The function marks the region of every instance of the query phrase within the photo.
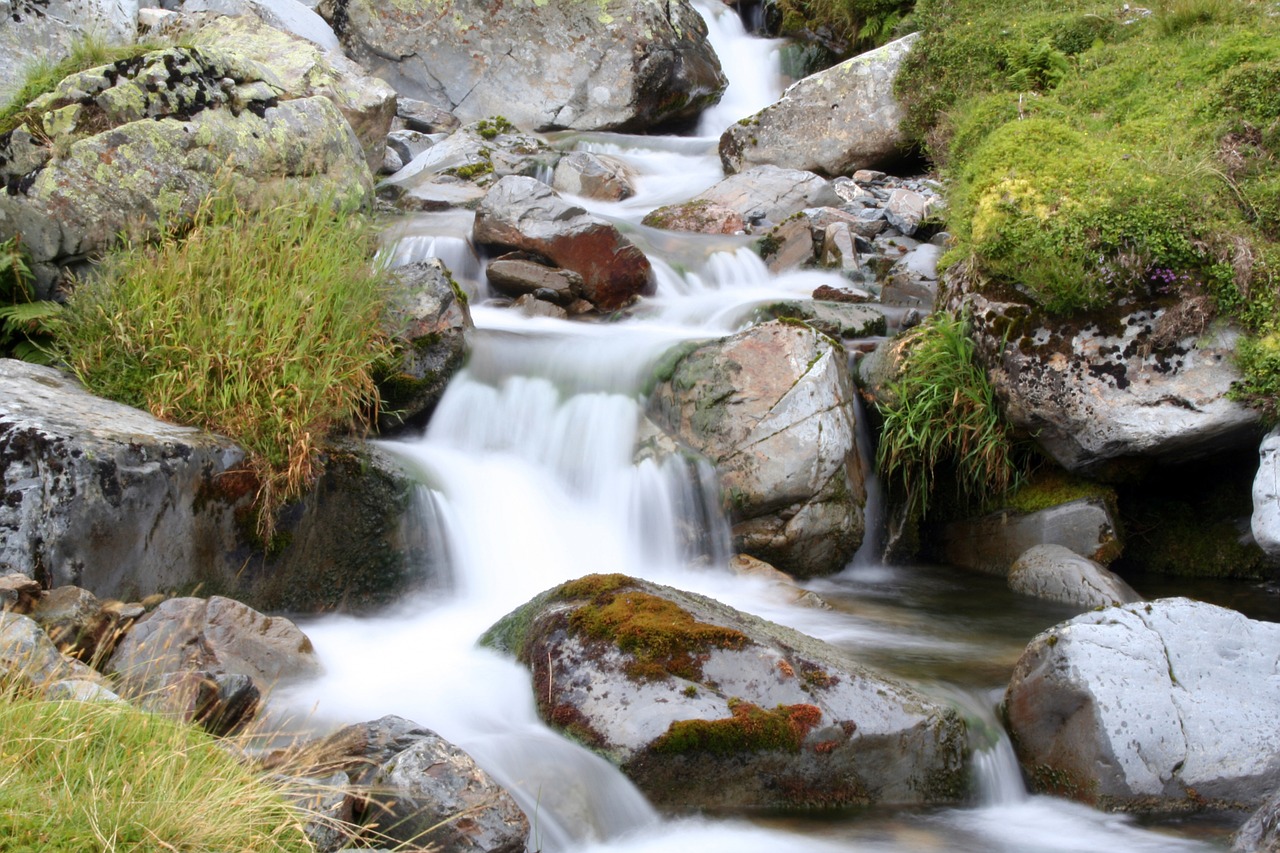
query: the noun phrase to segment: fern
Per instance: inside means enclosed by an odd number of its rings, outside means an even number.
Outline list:
[[[52,327],[62,308],[55,302],[33,299],[32,276],[24,254],[17,239],[0,242],[0,301],[0,345],[0,357],[10,357],[41,364],[49,364],[54,360],[49,346],[52,342]]]

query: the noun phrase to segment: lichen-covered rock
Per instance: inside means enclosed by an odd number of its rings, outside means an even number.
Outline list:
[[[1257,808],[1280,784],[1280,729],[1274,724],[1280,713],[1280,625],[1250,620],[1235,611],[1178,597],[1082,614],[1033,638],[1016,666],[1003,703],[1009,728],[1023,768],[1035,787],[1111,809],[1164,812],[1208,807]]]
[[[610,223],[560,199],[550,187],[532,178],[511,176],[502,179],[489,191],[476,214],[473,235],[478,244],[528,251],[543,256],[558,266],[578,273],[583,278],[582,295],[599,309],[609,311],[623,306],[635,296],[652,294],[656,285],[651,266],[646,256]]]
[[[718,469],[737,549],[799,577],[807,577],[839,571],[852,556],[862,539],[865,494],[862,469],[856,452],[853,392],[842,349],[827,337],[800,323],[773,321],[669,357],[678,359],[662,368],[648,407],[650,416],[683,443],[710,459]]]
[[[24,74],[37,52],[40,59],[52,65],[69,56],[75,42],[91,35],[112,44],[128,44],[136,39],[139,3],[135,0],[0,0],[0,108],[6,107],[17,94],[24,80]]]
[[[543,719],[612,760],[658,805],[678,809],[704,808],[841,807],[869,803],[917,804],[955,801],[964,794],[964,726],[956,712],[899,683],[856,664],[834,647],[700,596],[619,575],[590,575],[544,593],[495,624],[481,641],[514,655],[531,669],[535,699]]]
[[[1133,304],[1077,319],[1054,319],[1010,296],[967,291],[961,286],[958,299],[972,319],[974,339],[1009,422],[1030,434],[1057,463],[1071,472],[1100,473],[1115,461],[1134,458],[1182,461],[1253,443],[1258,436],[1259,414],[1227,397],[1239,374],[1232,357],[1239,332],[1218,322],[1206,328],[1178,323],[1176,302]]]
[[[1253,482],[1252,492],[1253,510],[1251,517],[1251,529],[1255,541],[1271,559],[1280,558],[1280,426],[1267,434],[1259,447],[1259,466]]]
[[[441,260],[432,258],[394,268],[383,320],[384,329],[397,345],[397,359],[377,378],[382,401],[378,425],[382,432],[393,431],[405,425],[422,426],[452,377],[462,367],[468,352],[468,334],[474,328],[465,296]]]
[[[350,125],[361,145],[369,169],[374,172],[381,166],[387,135],[396,112],[396,93],[385,82],[365,74],[361,68],[341,54],[270,24],[255,14],[189,17],[187,25],[199,43],[237,53],[262,64],[273,72],[275,79],[290,99],[323,95],[333,101]],[[300,11],[312,14],[305,7]]]
[[[711,234],[735,234],[743,232],[746,228],[746,223],[741,213],[729,207],[705,200],[663,206],[652,211],[643,218],[642,224],[649,227],[671,230]]]
[[[1075,605],[1083,609],[1091,609],[1141,601],[1141,597],[1118,576],[1097,563],[1058,545],[1038,545],[1027,550],[1010,567],[1008,581],[1010,589],[1018,593]]]
[[[706,24],[686,0],[604,0],[600,2],[512,3],[494,4],[477,0],[378,2],[324,1],[317,10],[333,24],[348,55],[406,96],[428,102],[452,112],[465,122],[502,114],[520,128],[538,131],[564,128],[639,130],[663,121],[696,115],[703,107],[717,101],[726,84],[717,58],[706,41]]]
[[[729,127],[720,138],[720,158],[727,174],[765,164],[816,172],[832,177],[881,164],[900,156],[906,140],[899,126],[906,114],[893,93],[895,75],[919,34],[912,34],[798,81],[786,90],[779,101]]]
[[[338,202],[362,200],[371,192],[372,178],[353,130],[330,98],[318,96],[289,99],[278,77],[264,65],[232,52],[209,47],[165,49],[73,75],[31,105],[43,130],[38,138],[24,125],[0,137],[0,182],[9,190],[0,195],[0,240],[20,233],[45,293],[57,275],[56,265],[73,262],[102,251],[124,234],[142,238],[156,233],[161,223],[190,215],[213,190],[224,185],[250,203],[267,198],[276,187]]]
[[[296,612],[361,608],[392,601],[425,577],[427,544],[406,513],[417,487],[389,455],[365,444],[329,445],[321,478],[300,502],[285,509],[279,521],[280,540],[269,554],[254,534],[251,504],[256,482],[242,467],[244,451],[223,437],[163,422],[139,410],[92,396],[71,378],[55,370],[9,359],[0,361],[0,561],[49,587],[75,584],[99,596],[135,600],[152,593],[196,586],[226,592],[263,609],[286,609]]]

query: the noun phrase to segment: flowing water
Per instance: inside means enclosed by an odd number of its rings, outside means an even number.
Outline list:
[[[1149,828],[1064,801],[1028,796],[993,708],[1018,654],[1034,633],[1070,615],[1057,607],[1013,596],[995,580],[933,568],[882,566],[874,546],[862,549],[844,573],[809,585],[833,606],[828,612],[787,606],[764,584],[728,575],[729,531],[717,505],[715,471],[679,463],[633,462],[637,437],[642,437],[643,385],[655,360],[675,342],[721,336],[742,327],[757,304],[843,282],[833,274],[809,272],[772,277],[741,238],[675,234],[639,227],[640,217],[658,205],[686,199],[722,177],[715,151],[719,129],[778,97],[777,44],[746,36],[736,15],[719,5],[702,9],[732,82],[724,104],[705,117],[696,138],[564,134],[557,145],[624,156],[640,175],[638,194],[622,203],[578,202],[618,222],[655,262],[659,291],[629,319],[611,324],[532,319],[486,304],[481,260],[469,243],[470,213],[415,216],[396,231],[396,260],[440,256],[473,294],[474,350],[467,367],[454,379],[421,439],[386,443],[421,474],[418,508],[436,546],[432,589],[375,618],[332,617],[304,624],[326,668],[324,677],[275,696],[276,710],[304,716],[320,727],[398,714],[428,727],[461,746],[516,797],[534,825],[529,850],[565,853],[832,851],[1191,851],[1222,849],[1221,832],[1199,840],[1186,828]],[[590,572],[622,572],[697,591],[817,636],[962,708],[974,734],[975,801],[964,808],[853,811],[836,816],[660,817],[614,767],[547,729],[535,715],[530,678],[522,667],[473,645],[486,627],[542,590]]]

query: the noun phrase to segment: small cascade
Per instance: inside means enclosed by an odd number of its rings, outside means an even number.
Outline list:
[[[878,565],[884,561],[887,533],[882,482],[876,466],[876,454],[874,448],[874,440],[867,411],[860,395],[856,393],[853,398],[857,431],[856,436],[857,450],[862,471],[866,498],[864,510],[864,532],[863,539],[851,562],[853,568]]]
[[[721,4],[697,3],[696,7],[707,23],[708,38],[727,73],[732,75],[731,84],[717,105],[704,111],[698,126],[698,135],[718,137],[732,123],[750,116],[777,100],[781,94],[780,47],[783,41],[749,37],[738,12]]]

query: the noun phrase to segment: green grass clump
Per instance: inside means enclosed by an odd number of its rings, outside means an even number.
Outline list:
[[[36,853],[40,851],[125,851],[150,850],[287,852],[314,850],[303,832],[301,815],[282,800],[280,791],[237,761],[210,736],[194,728],[117,703],[38,700],[12,688],[0,688],[0,846],[10,853]]]
[[[281,505],[300,496],[318,473],[320,448],[331,431],[366,427],[379,400],[371,373],[379,360],[390,358],[389,347],[378,330],[384,295],[381,275],[371,262],[375,239],[365,216],[327,204],[280,197],[249,211],[225,192],[208,198],[187,228],[164,235],[156,245],[127,245],[106,257],[99,276],[77,287],[57,328],[61,356],[93,393],[147,410],[157,417],[225,434],[248,450],[248,466],[257,480],[258,533],[269,542]]]
[[[897,380],[891,383],[879,408],[884,421],[877,453],[877,467],[886,481],[903,491],[909,511],[918,517],[926,516],[939,473],[953,474],[957,496],[968,503],[982,505],[1003,495],[1019,482],[1024,467],[1015,438],[1001,416],[985,369],[977,362],[966,319],[940,312],[904,334],[899,341],[902,353]]]

